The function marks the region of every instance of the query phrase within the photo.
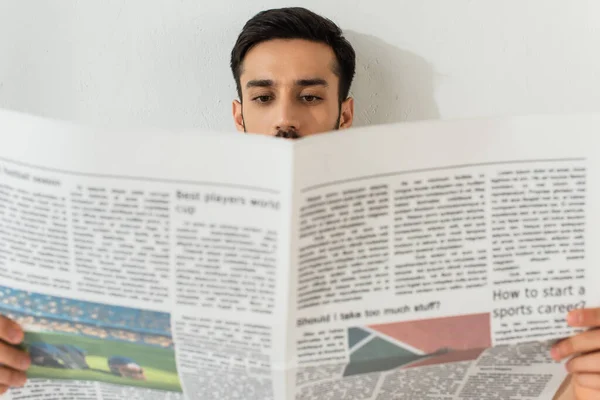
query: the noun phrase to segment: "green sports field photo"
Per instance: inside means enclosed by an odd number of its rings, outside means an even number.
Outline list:
[[[41,332],[27,332],[25,337],[24,348],[29,351],[31,356],[37,359],[39,363],[33,363],[27,374],[29,378],[45,378],[99,381],[108,383],[143,387],[151,389],[180,392],[182,391],[176,368],[174,349],[130,342],[105,339],[69,334]],[[111,368],[108,362],[112,360],[127,360],[134,361],[143,371],[143,379],[136,375],[126,371],[120,374],[119,366]]]

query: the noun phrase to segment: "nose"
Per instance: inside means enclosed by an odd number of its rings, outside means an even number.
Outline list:
[[[284,137],[297,137],[300,128],[298,111],[292,102],[286,101],[280,101],[278,105],[277,115],[273,129],[276,135]]]

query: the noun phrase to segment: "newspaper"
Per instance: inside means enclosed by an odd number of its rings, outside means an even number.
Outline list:
[[[575,308],[600,306],[597,244],[598,230],[600,115],[527,116],[506,118],[405,123],[356,128],[290,141],[262,136],[208,132],[108,132],[4,110],[0,114],[0,313],[18,321],[27,331],[23,346],[33,358],[26,386],[9,390],[6,399],[351,399],[467,399],[551,399],[567,376],[564,364],[551,360],[548,347],[556,340],[577,333],[565,323],[566,312]]]

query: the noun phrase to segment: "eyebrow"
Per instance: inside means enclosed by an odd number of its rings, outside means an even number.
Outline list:
[[[324,79],[320,78],[314,78],[310,79],[302,79],[295,81],[296,85],[305,87],[310,86],[323,86],[327,87],[328,86],[328,82]]]
[[[269,87],[274,85],[274,84],[273,80],[263,79],[259,79],[261,80],[251,80],[247,82],[246,86],[247,88],[256,87]]]
[[[322,86],[329,87],[328,83],[325,79],[319,78],[312,78],[308,79],[300,79],[295,81],[294,84],[298,86],[306,87],[313,86]],[[269,79],[259,79],[257,80],[251,80],[246,83],[246,88],[257,87],[271,87],[275,85],[274,81]]]

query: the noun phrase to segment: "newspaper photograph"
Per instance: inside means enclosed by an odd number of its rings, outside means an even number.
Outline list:
[[[28,371],[29,378],[93,381],[178,392],[182,391],[178,376],[170,325],[170,314],[103,304],[17,290],[0,285],[0,313],[21,324],[27,331],[22,347],[31,355],[32,366]]]

